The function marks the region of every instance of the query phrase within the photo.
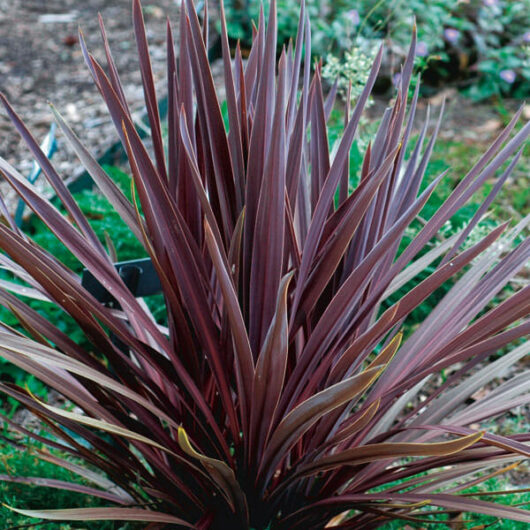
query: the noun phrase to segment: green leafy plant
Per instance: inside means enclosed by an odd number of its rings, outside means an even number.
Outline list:
[[[456,81],[463,89],[464,93],[476,100],[510,96],[524,99],[530,90],[530,0],[476,0],[464,2],[457,0],[355,0],[308,0],[307,7],[312,27],[312,51],[319,58],[323,58],[329,69],[341,71],[342,82],[347,83],[352,73],[364,71],[365,58],[384,40],[389,43],[387,56],[383,62],[387,80],[399,73],[400,60],[406,52],[411,22],[416,19],[418,27],[418,41],[416,63],[417,69],[424,72],[424,80],[429,88]],[[228,35],[247,43],[252,21],[259,17],[260,0],[228,0]],[[278,30],[280,43],[285,43],[296,34],[296,18],[299,2],[292,0],[278,0],[279,17]]]
[[[470,34],[472,44],[467,54],[475,53],[476,57],[475,69],[478,74],[477,82],[473,83],[467,91],[468,95],[477,100],[483,99],[493,96],[502,97],[507,96],[525,98],[530,91],[530,33],[528,29],[530,25],[530,0],[523,0],[516,2],[512,2],[504,0],[484,1],[475,14],[475,22],[473,30]]]
[[[1,158],[0,171],[33,211],[119,303],[119,309],[102,305],[81,285],[78,276],[14,225],[4,206],[0,233],[1,263],[26,283],[25,295],[45,296],[71,317],[83,332],[88,346],[77,343],[2,285],[0,302],[18,318],[26,333],[4,326],[0,331],[0,354],[62,394],[70,406],[58,407],[13,384],[1,384],[0,389],[35,413],[49,435],[20,431],[88,465],[73,467],[65,457],[53,460],[94,484],[84,492],[105,499],[111,506],[50,510],[16,510],[25,516],[56,520],[124,520],[196,528],[321,528],[340,517],[343,527],[372,528],[391,518],[417,522],[432,513],[463,511],[528,522],[528,511],[457,494],[481,478],[474,475],[527,458],[530,433],[503,435],[478,430],[476,424],[529,401],[525,373],[500,382],[496,378],[530,351],[527,342],[489,364],[489,357],[530,331],[528,285],[492,308],[490,303],[530,257],[529,240],[510,248],[529,222],[526,218],[509,231],[505,222],[467,246],[465,242],[518,162],[530,123],[512,136],[520,111],[405,248],[399,243],[445,173],[419,192],[440,123],[428,138],[428,119],[409,157],[404,157],[416,115],[418,88],[406,111],[415,53],[415,35],[403,69],[394,104],[388,109],[364,154],[357,186],[349,193],[349,154],[361,116],[381,65],[382,49],[376,56],[366,84],[351,113],[348,109],[344,131],[333,156],[329,153],[326,122],[333,106],[333,93],[324,99],[319,65],[311,77],[310,62],[301,63],[303,46],[309,58],[310,30],[302,3],[297,41],[276,59],[276,7],[273,1],[267,25],[262,14],[248,61],[244,65],[239,47],[231,59],[224,17],[221,16],[228,133],[214,87],[201,26],[191,0],[183,3],[177,61],[172,30],[168,23],[168,86],[167,151],[164,144],[140,3],[133,1],[133,20],[151,132],[152,156],[135,129],[104,32],[108,75],[81,42],[84,57],[127,151],[135,190],[127,198],[97,163],[56,110],[56,121],[90,174],[153,261],[162,286],[167,323],[157,323],[148,307],[131,293],[116,270],[112,258],[12,107],[2,98],[6,111],[43,169],[67,212],[65,216]],[[446,222],[495,174],[496,184],[466,227],[454,237],[419,256]],[[402,344],[402,322],[419,304],[452,278],[456,284]],[[435,262],[427,277],[385,310],[381,303]],[[497,382],[492,392],[469,404],[475,390]],[[451,368],[451,373],[441,385],[429,384],[433,376]]]
[[[397,54],[403,49],[408,37],[408,26],[412,17],[417,18],[418,30],[417,64],[424,72],[425,81],[432,85],[456,82],[461,86],[465,94],[476,100],[481,100],[492,97],[515,97],[524,99],[530,90],[530,32],[530,0],[474,0],[468,3],[456,0],[414,0],[407,2],[380,2],[377,8],[371,11],[365,25],[365,31],[361,38],[371,38],[370,30],[374,37],[390,39]],[[362,1],[361,17],[370,9]]]

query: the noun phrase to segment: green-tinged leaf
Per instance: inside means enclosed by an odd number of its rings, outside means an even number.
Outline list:
[[[78,413],[64,410],[60,408],[42,402],[33,396],[33,399],[42,406],[51,412],[59,416],[88,426],[92,428],[97,429],[135,441],[147,444],[168,453],[176,456],[174,452],[155,441],[147,437],[120,426],[110,423],[106,421],[88,417]]]
[[[67,124],[54,106],[51,106],[52,111],[59,126],[70,144],[98,187],[114,207],[123,220],[135,235],[139,241],[143,241],[139,227],[139,221],[135,215],[134,210],[130,203],[118,187],[99,165],[95,159],[83,145],[79,139]]]
[[[298,405],[283,418],[272,434],[264,455],[261,469],[265,471],[267,479],[275,467],[285,456],[288,449],[313,425],[324,415],[349,401],[369,387],[385,367],[376,366],[330,387],[320,392]]]
[[[288,344],[287,299],[287,293],[293,274],[291,273],[282,279],[278,294],[275,313],[258,359],[253,380],[252,391],[251,426],[252,430],[250,434],[249,444],[253,450],[255,444],[258,457],[262,452],[272,428],[277,405],[282,391],[287,364]]]
[[[248,433],[248,417],[250,410],[252,391],[252,379],[254,372],[254,363],[247,332],[230,274],[226,267],[219,248],[210,227],[206,222],[205,227],[205,240],[214,266],[223,296],[231,327],[237,358],[237,376],[242,410],[241,415],[245,433]]]
[[[183,428],[179,428],[178,433],[178,441],[181,448],[185,453],[201,462],[201,463],[210,474],[215,482],[223,492],[231,506],[232,510],[236,511],[243,517],[248,518],[248,509],[245,497],[237,481],[233,470],[225,463],[219,460],[214,459],[201,454],[194,449],[190,443],[186,432]]]
[[[25,484],[35,486],[39,486],[56,489],[61,489],[73,492],[80,493],[100,498],[119,504],[130,504],[120,496],[108,491],[104,491],[94,488],[71,482],[60,480],[41,477],[36,477],[1,475],[0,473],[0,481],[21,484]]]
[[[428,499],[430,505],[442,507],[450,510],[453,512],[466,512],[479,513],[499,518],[519,521],[527,523],[530,522],[530,516],[527,510],[489,502],[466,498],[462,498],[456,495],[436,494],[429,494],[425,500],[422,495],[406,493],[400,494],[391,494],[387,496],[383,493],[379,494],[367,494],[363,496],[357,495],[345,495],[322,502],[322,504],[337,505],[341,505],[345,510],[347,505],[355,509],[355,503],[359,502],[388,500],[400,502],[422,502]]]
[[[51,510],[21,510],[4,504],[6,507],[15,512],[30,518],[38,518],[47,520],[70,521],[101,521],[105,520],[122,521],[137,521],[153,523],[167,523],[192,528],[194,525],[180,518],[163,513],[154,511],[135,508],[83,508]]]
[[[445,456],[460,452],[476,443],[483,437],[483,433],[479,432],[447,442],[429,443],[382,443],[357,447],[318,459],[300,468],[297,472],[297,477],[332,469],[339,466],[354,466],[382,459],[418,456]]]

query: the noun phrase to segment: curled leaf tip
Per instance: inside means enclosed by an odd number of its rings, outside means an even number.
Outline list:
[[[193,456],[197,456],[197,452],[192,447],[187,434],[183,427],[178,427],[178,443],[181,448],[185,453]]]

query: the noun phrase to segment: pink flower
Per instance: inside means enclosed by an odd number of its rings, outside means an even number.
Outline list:
[[[526,31],[523,35],[523,42],[528,43],[530,43],[530,31]]]
[[[500,71],[499,75],[502,80],[509,84],[511,84],[515,81],[516,77],[516,72],[513,70],[509,69],[505,69],[505,70]]]
[[[447,41],[451,43],[451,44],[455,44],[459,39],[460,35],[459,31],[453,28],[448,28],[444,30],[444,35]]]
[[[346,18],[355,26],[357,26],[360,22],[360,17],[358,12],[355,8],[345,13]]]

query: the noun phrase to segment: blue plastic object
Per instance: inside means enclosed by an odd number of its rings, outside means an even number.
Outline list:
[[[55,135],[56,129],[56,124],[52,123],[49,130],[40,147],[48,159],[51,159],[57,148],[57,143]],[[17,226],[21,226],[25,207],[24,200],[20,199],[17,206],[14,219]],[[28,177],[28,181],[32,184],[34,184],[38,178],[42,170],[38,163],[34,160],[31,173]]]

